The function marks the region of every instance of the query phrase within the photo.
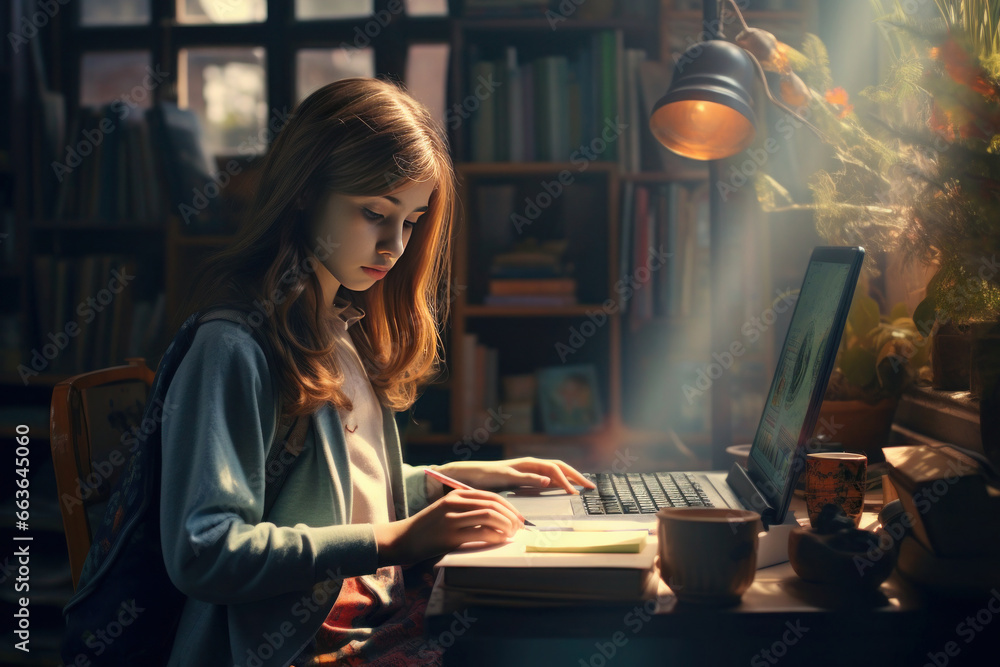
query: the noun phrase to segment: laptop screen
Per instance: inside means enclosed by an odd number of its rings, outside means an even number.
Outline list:
[[[808,265],[750,453],[747,472],[761,494],[782,517],[790,496],[797,450],[811,437],[829,378],[864,254],[861,248],[816,248]]]

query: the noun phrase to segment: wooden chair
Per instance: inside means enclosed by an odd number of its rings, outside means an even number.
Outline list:
[[[99,526],[114,483],[124,469],[134,440],[122,436],[126,433],[135,434],[141,423],[149,391],[155,375],[142,358],[127,358],[128,365],[106,368],[78,375],[62,381],[54,387],[50,415],[50,440],[61,511],[67,543],[74,590],[77,588],[84,562],[90,548],[94,529]]]

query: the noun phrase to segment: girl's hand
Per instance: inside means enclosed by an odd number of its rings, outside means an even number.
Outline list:
[[[481,461],[453,462],[434,467],[441,472],[474,488],[498,489],[519,486],[546,487],[559,487],[571,494],[579,494],[572,484],[578,484],[588,488],[597,487],[571,466],[559,460],[522,457],[500,461]]]
[[[449,493],[411,517],[390,523],[374,525],[379,557],[378,562],[379,567],[390,565],[409,565],[448,552],[468,542],[503,543],[523,526],[524,518],[504,499],[491,491],[458,489]]]

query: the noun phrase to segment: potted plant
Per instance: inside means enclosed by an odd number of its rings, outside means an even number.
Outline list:
[[[846,450],[864,452],[871,461],[882,461],[881,448],[887,444],[891,426],[901,393],[913,382],[927,382],[930,370],[926,365],[930,348],[928,339],[922,335],[902,303],[896,305],[888,315],[881,315],[876,301],[867,294],[867,286],[862,282],[854,296],[815,432],[843,445]]]
[[[832,244],[861,245],[878,253],[900,252],[907,261],[929,267],[933,274],[926,288],[926,299],[914,310],[914,320],[923,336],[945,323],[995,322],[1000,316],[1000,129],[1000,7],[986,0],[939,0],[925,7],[939,15],[928,19],[904,12],[897,2],[892,14],[877,0],[872,2],[895,59],[886,80],[853,98],[832,83],[825,47],[817,37],[807,34],[801,52],[774,41],[766,48],[756,48],[765,69],[780,73],[783,98],[813,122],[829,149],[834,166],[814,172],[808,181],[812,202],[796,202],[787,189],[762,170],[757,173],[757,193],[763,207],[767,211],[811,210],[820,236]],[[750,51],[768,40],[740,35],[735,40]]]
[[[832,83],[825,47],[817,37],[808,34],[799,52],[761,31],[747,28],[734,40],[756,56],[764,68],[780,78],[781,98],[800,113],[825,143],[833,166],[815,171],[807,181],[812,201],[803,204],[762,168],[754,181],[762,207],[767,211],[806,210],[813,212],[817,231],[831,245],[864,245],[875,256],[900,255],[911,266],[925,267],[931,273],[922,302],[915,307],[912,320],[923,339],[944,328],[936,366],[944,369],[943,343],[954,341],[969,365],[973,396],[980,396],[980,424],[985,449],[1000,462],[1000,344],[1000,124],[1000,5],[994,0],[943,0],[906,7],[872,0],[880,27],[894,57],[887,80],[852,97]],[[951,333],[971,332],[965,343]],[[832,392],[841,386],[835,376]]]

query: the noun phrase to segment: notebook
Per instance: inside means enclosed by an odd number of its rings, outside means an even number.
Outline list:
[[[550,539],[561,543],[567,536],[588,534],[571,532],[543,533],[522,530],[504,543],[496,545],[467,544],[447,554],[436,565],[444,571],[443,584],[466,592],[495,597],[525,599],[531,598],[555,600],[630,600],[639,599],[650,587],[653,580],[658,579],[657,570],[653,567],[658,543],[652,537],[635,535],[634,539],[639,545],[638,551],[609,553],[605,551],[566,552],[528,551],[528,544],[545,544]],[[600,533],[590,533],[595,540],[603,540]]]
[[[671,498],[704,506],[751,509],[760,513],[765,527],[784,523],[788,506],[799,474],[804,467],[805,446],[813,432],[866,252],[860,247],[816,247],[811,254],[751,449],[747,469],[735,463],[730,471],[709,471],[648,473],[618,472],[612,491],[621,500],[630,491],[640,491],[657,500]],[[628,525],[655,527],[657,507],[647,501],[627,507],[627,512],[593,514],[595,492],[578,487],[583,493],[574,496],[561,489],[524,488],[499,492],[526,517],[537,524],[593,521],[622,522]],[[668,490],[671,477],[677,481],[679,489]]]

